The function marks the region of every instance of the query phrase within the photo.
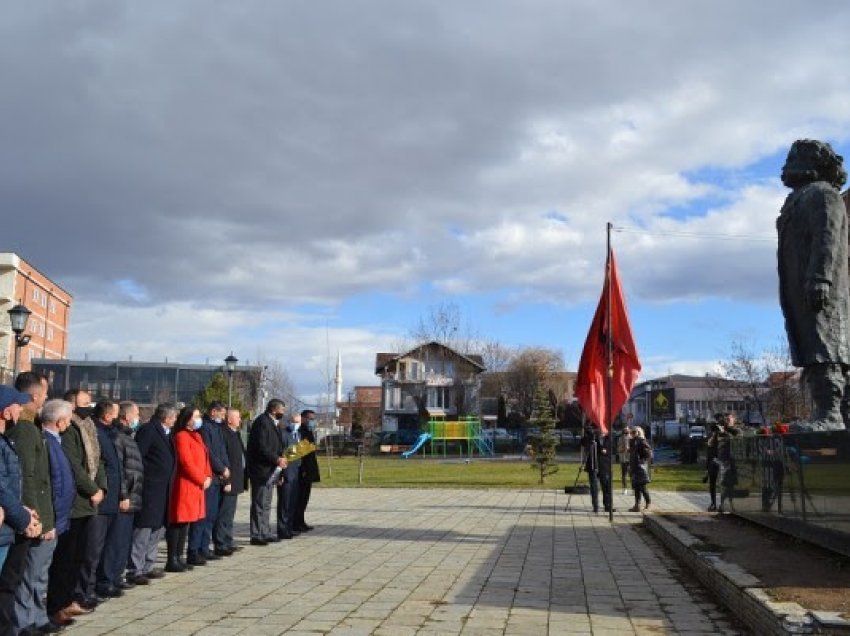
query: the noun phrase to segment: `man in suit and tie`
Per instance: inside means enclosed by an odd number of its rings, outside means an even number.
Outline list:
[[[285,402],[276,398],[269,401],[264,413],[255,419],[249,433],[247,448],[248,471],[251,487],[250,535],[252,545],[263,546],[280,540],[271,533],[270,521],[272,496],[275,484],[272,478],[275,468],[286,469],[287,463],[283,455],[285,448],[277,428],[277,423],[285,414]]]
[[[231,556],[238,548],[234,545],[233,526],[238,496],[245,491],[246,479],[245,471],[246,467],[245,450],[240,432],[241,422],[241,416],[238,409],[228,408],[225,417],[225,422],[220,425],[222,435],[231,469],[229,478],[222,487],[222,494],[218,513],[213,530],[214,553],[219,556]]]
[[[291,539],[300,533],[294,528],[298,502],[298,481],[301,459],[289,462],[283,473],[283,480],[278,482],[277,491],[277,538],[287,540]],[[284,449],[298,442],[299,438],[298,430],[301,423],[301,418],[299,414],[292,414],[289,418],[289,422],[284,425],[283,420],[278,424]]]
[[[164,535],[170,488],[175,465],[175,454],[170,435],[171,429],[176,422],[179,411],[176,405],[165,402],[157,407],[151,420],[139,428],[134,438],[141,454],[144,470],[141,508],[136,512],[131,553],[126,575],[127,580],[137,584],[146,584],[151,579],[164,577],[164,570],[155,567],[158,544]]]

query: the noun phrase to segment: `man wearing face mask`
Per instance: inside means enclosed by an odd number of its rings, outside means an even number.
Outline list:
[[[19,391],[10,386],[0,385],[0,505],[5,511],[4,525],[0,528],[0,545],[9,546],[5,561],[0,569],[0,635],[15,634],[14,615],[15,593],[25,566],[30,540],[42,534],[42,527],[37,513],[21,503],[21,470],[17,454],[11,441],[6,434],[7,428],[18,420],[22,406],[31,403],[30,395]]]
[[[123,596],[123,590],[108,581],[104,571],[118,566],[107,561],[115,552],[115,543],[120,541],[115,526],[120,510],[129,506],[127,494],[124,490],[123,469],[115,442],[119,434],[113,425],[119,410],[118,404],[108,399],[100,399],[95,405],[92,415],[96,423],[102,461],[107,479],[106,495],[89,527],[87,551],[77,589],[78,600],[83,599],[109,598]]]
[[[205,491],[205,517],[190,525],[188,537],[188,564],[199,565],[201,561],[220,559],[221,555],[209,551],[213,528],[220,504],[222,485],[230,478],[230,462],[220,426],[223,420],[226,409],[220,401],[213,401],[209,406],[199,429],[200,434],[208,451],[210,463],[213,471],[213,485]]]
[[[98,586],[104,589],[116,588],[121,589],[128,589],[136,584],[135,576],[128,578],[125,582],[123,575],[128,559],[131,547],[135,514],[141,508],[144,479],[144,467],[141,453],[133,435],[139,424],[139,408],[133,401],[119,402],[118,417],[112,425],[116,432],[113,442],[122,468],[122,497],[119,501],[119,510],[114,522],[114,540],[105,545],[102,560],[103,564],[102,577],[99,577]],[[146,580],[139,579],[139,583],[146,583]]]
[[[241,549],[234,544],[233,529],[234,518],[237,506],[237,498],[245,489],[246,482],[245,475],[245,449],[239,430],[241,426],[241,416],[239,410],[234,408],[228,408],[226,412],[226,420],[221,429],[228,455],[231,472],[229,479],[222,489],[222,496],[218,514],[213,531],[213,537],[215,548],[215,554],[222,556],[230,556],[237,550]]]
[[[275,486],[270,480],[276,467],[286,469],[287,462],[283,455],[285,449],[277,428],[277,423],[285,414],[285,402],[276,398],[269,401],[264,413],[257,417],[252,424],[249,434],[247,448],[248,473],[251,486],[250,539],[251,545],[263,546],[280,540],[271,533],[270,521],[272,496]]]
[[[305,520],[305,513],[310,497],[313,483],[320,481],[319,466],[315,451],[302,458],[299,475],[299,488],[297,512],[294,522],[296,531],[304,532],[312,530],[313,526],[308,525]],[[314,411],[308,409],[301,412],[301,426],[299,430],[301,438],[315,444],[316,415]]]
[[[298,505],[300,459],[289,462],[282,475],[282,481],[278,482],[277,489],[277,535],[279,539],[289,540],[298,535],[295,522]],[[299,442],[299,429],[301,421],[300,415],[294,414],[289,417],[289,422],[285,423],[282,418],[278,425],[284,449]]]
[[[70,425],[61,435],[61,443],[74,473],[76,491],[69,528],[59,539],[49,573],[48,606],[55,608],[65,619],[92,611],[98,602],[95,598],[74,598],[74,589],[83,567],[93,520],[104,497],[107,484],[106,474],[100,459],[100,449],[91,415],[90,396],[85,390],[69,391],[64,398],[75,406]],[[92,438],[88,432],[91,428],[95,434]]]
[[[171,438],[171,431],[177,420],[179,409],[171,402],[158,405],[150,421],[140,427],[134,436],[144,465],[144,476],[141,506],[135,516],[131,553],[128,565],[127,577],[136,584],[144,584],[164,576],[164,569],[155,567],[158,551],[158,545],[165,533],[167,510],[175,464],[175,453]]]

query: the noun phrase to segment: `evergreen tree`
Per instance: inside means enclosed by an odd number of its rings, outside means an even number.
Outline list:
[[[194,406],[204,413],[212,402],[218,401],[225,405],[228,405],[228,379],[221,373],[216,373],[205,388],[197,394],[193,402]],[[238,409],[242,415],[244,420],[249,414],[242,404],[238,394],[234,387],[232,394],[232,407]]]
[[[539,483],[543,484],[546,477],[554,474],[559,470],[555,460],[557,440],[554,435],[556,421],[547,392],[541,385],[536,392],[533,415],[530,424],[537,428],[537,432],[529,438],[529,442],[532,453],[532,469],[539,471],[540,478]]]

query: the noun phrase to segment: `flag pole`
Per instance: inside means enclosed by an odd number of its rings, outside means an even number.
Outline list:
[[[613,419],[612,415],[613,377],[613,348],[611,298],[612,294],[611,255],[611,235],[612,225],[610,221],[606,225],[607,242],[606,263],[606,275],[605,286],[607,290],[606,299],[606,337],[607,371],[605,397],[606,418],[608,426],[608,478],[607,483],[609,507],[609,522],[613,523]]]

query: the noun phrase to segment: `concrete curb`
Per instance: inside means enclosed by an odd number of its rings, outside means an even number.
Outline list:
[[[724,561],[718,554],[708,551],[699,539],[677,525],[659,516],[644,515],[644,526],[719,600],[740,620],[756,633],[776,635],[795,634],[850,634],[850,622],[839,617],[837,613],[821,612],[810,612],[796,603],[782,603],[772,601],[757,578],[735,565]]]

